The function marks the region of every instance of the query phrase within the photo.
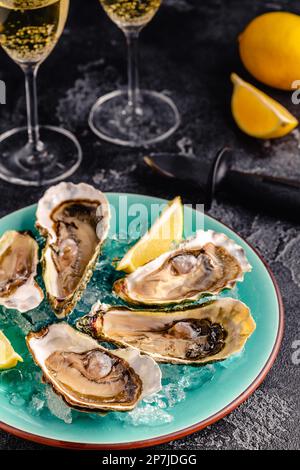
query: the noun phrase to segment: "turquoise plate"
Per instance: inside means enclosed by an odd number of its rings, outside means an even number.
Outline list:
[[[163,389],[160,394],[142,403],[131,413],[110,413],[104,416],[86,414],[72,411],[52,393],[49,387],[40,383],[41,374],[34,364],[26,348],[24,334],[32,328],[36,329],[55,320],[46,302],[35,311],[22,316],[16,312],[0,309],[0,327],[7,335],[15,348],[24,357],[24,363],[12,370],[0,372],[0,428],[20,437],[50,445],[73,448],[100,449],[119,449],[144,447],[174,440],[202,429],[222,418],[243,402],[261,383],[270,369],[278,353],[283,333],[283,306],[278,288],[271,272],[257,253],[232,230],[210,217],[205,216],[204,222],[205,228],[223,232],[241,245],[245,250],[253,270],[232,292],[225,292],[222,296],[233,296],[240,299],[250,307],[257,324],[257,329],[246,345],[245,350],[238,356],[221,363],[201,368],[182,366],[163,365]],[[118,240],[112,232],[94,276],[83,298],[68,321],[72,322],[85,313],[99,296],[103,301],[117,303],[118,299],[111,295],[111,286],[117,275],[111,266],[112,259],[123,255],[128,249],[128,244]],[[0,219],[0,235],[7,230],[34,230],[36,206],[31,206]],[[158,199],[139,195],[128,195],[128,209],[134,214],[139,203],[150,209],[151,205],[166,202]],[[107,194],[111,205],[115,208],[118,221],[119,194]],[[185,208],[186,220],[191,220],[197,213],[190,208]],[[186,235],[190,235],[193,229],[186,227]]]

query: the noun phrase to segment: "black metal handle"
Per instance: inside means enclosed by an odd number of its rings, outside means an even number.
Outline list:
[[[261,175],[247,173],[231,170],[227,174],[222,184],[235,196],[236,200],[242,199],[244,203],[261,210],[267,210],[274,215],[282,216],[290,218],[299,222],[300,216],[300,188],[290,182],[283,180]]]

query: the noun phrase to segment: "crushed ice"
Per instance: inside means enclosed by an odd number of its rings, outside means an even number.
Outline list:
[[[34,363],[27,349],[25,341],[25,335],[32,330],[36,331],[48,324],[53,323],[56,319],[48,304],[45,300],[38,308],[24,315],[5,308],[0,308],[0,327],[10,338],[14,338],[14,347],[22,356],[25,362],[14,369],[0,372],[0,393],[7,395],[10,404],[17,408],[23,408],[33,416],[51,415],[68,424],[81,418],[82,414],[69,408],[62,399],[53,392],[50,386],[42,383],[42,374],[40,370]],[[213,379],[217,367],[225,367],[218,365],[197,368],[185,366],[161,365],[163,379],[162,390],[158,393],[144,399],[131,413],[119,413],[115,412],[109,415],[121,423],[137,426],[145,425],[152,426],[163,425],[172,422],[175,406],[184,401],[189,390],[202,387]],[[130,242],[124,238],[118,239],[114,237],[107,241],[104,251],[97,264],[94,275],[76,309],[67,320],[72,326],[78,318],[88,313],[95,302],[100,299],[103,303],[117,304],[121,302],[112,292],[112,286],[114,282],[120,275],[113,267],[113,262],[125,254],[134,241]],[[103,415],[89,414],[90,418],[94,420],[106,419]],[[38,281],[42,286],[42,280],[40,275]]]
[[[211,381],[215,373],[215,366],[209,366],[202,368],[197,368],[186,366],[163,365],[161,365],[163,386],[161,391],[151,396],[147,397],[132,411],[126,414],[114,413],[116,419],[124,423],[130,424],[134,426],[147,425],[152,427],[172,422],[173,420],[173,409],[179,403],[185,400],[187,391],[204,386],[207,382]]]

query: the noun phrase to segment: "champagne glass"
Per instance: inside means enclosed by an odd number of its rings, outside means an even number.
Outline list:
[[[180,119],[178,111],[172,100],[163,94],[154,91],[140,90],[139,85],[137,60],[138,56],[138,41],[140,30],[153,18],[160,6],[162,0],[99,0],[108,15],[125,34],[128,47],[128,90],[123,90],[114,91],[100,98],[93,107],[90,115],[89,122],[91,129],[101,138],[112,143],[134,147],[147,146],[162,141],[171,135],[179,127]]]
[[[0,135],[0,178],[13,183],[34,186],[49,184],[64,179],[72,174],[78,167],[82,158],[81,148],[76,138],[68,131],[59,127],[47,126],[39,126],[37,103],[36,78],[40,64],[44,61],[54,48],[63,31],[69,10],[69,0],[0,0],[0,43],[5,51],[21,68],[25,74],[27,114],[27,127],[15,128]]]

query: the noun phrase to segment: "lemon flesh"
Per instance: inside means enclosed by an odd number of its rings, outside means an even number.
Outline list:
[[[232,113],[235,120],[240,129],[247,134],[253,137],[264,139],[270,139],[283,137],[292,131],[298,124],[297,119],[287,110],[280,104],[267,95],[243,80],[235,74],[231,74],[231,79],[234,85],[234,90],[232,98]]]
[[[183,232],[183,207],[180,197],[176,197],[167,207],[149,230],[129,251],[120,262],[117,267],[117,271],[124,271],[128,273],[135,271],[138,267],[142,266],[156,258],[162,254],[172,249],[174,243],[180,242],[182,240]]]
[[[12,368],[16,366],[18,362],[23,362],[23,361],[22,357],[15,352],[10,342],[6,336],[4,335],[2,331],[0,331],[0,370],[3,369],[7,369]]]
[[[298,15],[286,12],[270,12],[257,17],[249,24],[239,38],[239,47],[241,60],[248,71],[256,78],[260,81],[270,86],[281,89],[288,90],[294,89],[293,82],[300,79],[300,16]]]

